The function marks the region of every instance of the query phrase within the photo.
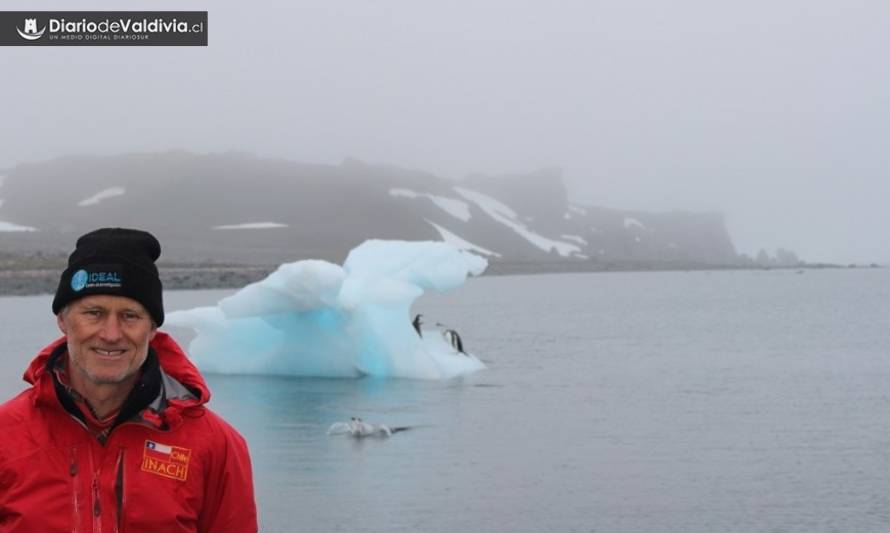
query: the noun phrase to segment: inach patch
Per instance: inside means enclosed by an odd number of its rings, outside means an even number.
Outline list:
[[[165,477],[182,481],[186,481],[191,450],[189,449],[163,444],[146,439],[141,467],[141,470]]]

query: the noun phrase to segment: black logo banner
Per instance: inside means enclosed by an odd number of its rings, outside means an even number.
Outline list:
[[[205,11],[75,11],[71,12],[55,11],[0,11],[0,46],[208,46],[207,23],[209,14]]]

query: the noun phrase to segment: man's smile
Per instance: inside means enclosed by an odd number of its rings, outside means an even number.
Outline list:
[[[95,347],[94,346],[93,351],[99,355],[105,357],[116,357],[126,353],[127,349],[106,349]]]

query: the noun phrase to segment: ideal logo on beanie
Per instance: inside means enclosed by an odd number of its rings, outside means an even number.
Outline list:
[[[73,274],[71,280],[71,288],[76,292],[90,288],[120,288],[122,285],[122,276],[120,271],[99,271],[89,272],[82,268]]]

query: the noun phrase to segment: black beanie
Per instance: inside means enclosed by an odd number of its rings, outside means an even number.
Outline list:
[[[67,268],[62,274],[52,305],[53,313],[57,314],[69,303],[81,297],[92,295],[113,295],[129,297],[141,303],[147,310],[158,327],[164,322],[162,295],[162,286],[155,262],[161,254],[159,241],[147,231],[121,228],[102,228],[83,235],[76,241],[76,248],[70,255]]]

